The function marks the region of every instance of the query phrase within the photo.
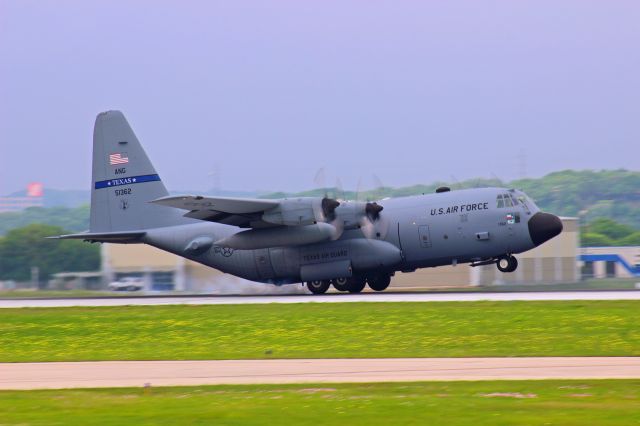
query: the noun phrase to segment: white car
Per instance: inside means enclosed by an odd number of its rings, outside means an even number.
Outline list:
[[[119,280],[115,281],[108,284],[108,289],[114,291],[138,291],[144,289],[144,282],[142,278],[138,277],[124,277]]]

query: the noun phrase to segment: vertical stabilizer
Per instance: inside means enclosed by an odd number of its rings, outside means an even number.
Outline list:
[[[110,232],[140,230],[184,223],[187,220],[170,209],[148,203],[155,198],[167,196],[168,192],[124,116],[120,111],[108,111],[99,114],[96,119],[93,138],[93,153],[90,232]]]

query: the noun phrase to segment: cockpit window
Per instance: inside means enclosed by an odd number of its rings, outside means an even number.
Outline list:
[[[528,203],[529,199],[526,196],[522,195],[520,197],[519,195],[519,200],[526,212],[530,214],[531,211],[530,210]]]
[[[512,207],[513,205],[511,198],[509,194],[505,194],[503,195],[505,207]]]
[[[497,197],[497,208],[510,207],[516,206],[518,203],[516,199],[510,194],[499,194]]]

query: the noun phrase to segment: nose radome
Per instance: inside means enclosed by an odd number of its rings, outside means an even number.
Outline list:
[[[562,222],[557,216],[548,213],[538,212],[531,217],[528,222],[528,226],[531,239],[536,247],[556,236],[560,234],[563,228]]]

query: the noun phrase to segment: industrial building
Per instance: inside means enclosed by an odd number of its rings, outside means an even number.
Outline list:
[[[580,258],[582,265],[582,276],[586,278],[630,278],[640,276],[640,247],[635,246],[629,247],[588,247],[582,248]]]
[[[420,269],[412,273],[397,273],[393,278],[390,288],[406,289],[476,286],[488,286],[506,284],[526,284],[575,282],[580,280],[578,260],[579,254],[579,232],[576,218],[562,218],[564,230],[559,236],[532,250],[518,255],[519,268],[513,273],[500,273],[494,265],[474,267],[464,264],[462,265]],[[146,245],[134,244],[130,245],[102,244],[102,262],[103,284],[127,276],[136,276],[143,277],[149,290],[169,290],[202,293],[267,292],[306,292],[302,285],[287,285],[280,288],[270,285],[247,281]]]

